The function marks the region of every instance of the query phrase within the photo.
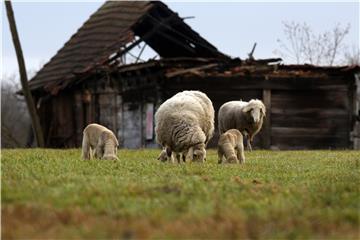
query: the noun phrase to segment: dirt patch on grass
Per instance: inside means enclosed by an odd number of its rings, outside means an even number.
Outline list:
[[[264,238],[275,237],[274,232],[280,231],[286,234],[277,237],[291,237],[302,236],[302,230],[297,228],[297,224],[293,222],[281,222],[273,221],[269,222],[263,219],[255,218],[246,218],[240,214],[232,213],[218,213],[212,216],[201,218],[193,218],[187,215],[180,218],[171,220],[150,218],[146,217],[132,218],[122,218],[114,216],[93,214],[87,213],[78,208],[72,209],[56,210],[49,207],[42,207],[23,205],[18,205],[14,206],[3,206],[2,211],[2,239],[52,239],[105,238],[138,239],[161,238],[168,237],[177,239],[200,238],[225,239],[252,238]],[[325,226],[316,225],[314,229],[308,229],[316,232],[309,232],[304,236],[319,237],[324,237],[328,236],[345,238],[350,239],[359,237],[358,231],[350,226]]]

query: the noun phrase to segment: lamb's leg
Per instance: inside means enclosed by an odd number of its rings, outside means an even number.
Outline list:
[[[218,151],[218,164],[221,164],[223,161],[223,154],[219,146]]]
[[[87,160],[89,160],[91,155],[91,153],[89,141],[87,136],[85,135],[83,136],[82,145],[82,159]]]
[[[100,160],[103,156],[104,152],[104,144],[101,140],[100,138],[96,146],[95,151],[95,158],[99,158]]]
[[[240,163],[245,163],[245,161],[244,148],[243,143],[239,143],[237,146],[237,158],[239,159]]]

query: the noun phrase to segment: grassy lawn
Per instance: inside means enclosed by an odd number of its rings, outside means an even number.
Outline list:
[[[246,165],[218,165],[216,151],[208,150],[207,164],[169,164],[156,161],[159,150],[121,150],[118,155],[121,161],[80,160],[80,149],[69,150],[31,149],[29,150],[2,150],[1,164],[2,170],[2,235],[3,239],[18,238],[59,238],[63,239],[76,238],[164,238],[168,239],[193,238],[231,239],[236,238],[291,238],[310,238],[359,239],[360,183],[360,151],[260,151],[246,152]]]

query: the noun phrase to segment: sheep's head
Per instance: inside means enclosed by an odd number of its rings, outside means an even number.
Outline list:
[[[168,157],[165,150],[161,151],[161,152],[157,159],[161,161],[162,162],[166,162],[168,159]]]
[[[107,160],[119,160],[117,156],[112,154],[107,154],[103,156],[102,159]]]
[[[243,108],[243,112],[246,113],[248,120],[253,123],[258,123],[264,118],[266,114],[266,110],[265,106],[261,101],[256,99],[257,100],[252,100]]]
[[[188,159],[194,162],[202,162],[206,161],[206,155],[205,144],[203,143],[199,143],[189,148],[186,154],[186,160],[188,160]]]

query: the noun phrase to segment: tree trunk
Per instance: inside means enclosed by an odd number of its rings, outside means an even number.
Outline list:
[[[5,0],[5,4],[11,33],[17,57],[19,67],[20,77],[22,88],[30,115],[32,123],[34,133],[36,137],[38,147],[44,147],[44,140],[42,131],[39,119],[35,106],[28,84],[28,82],[25,64],[21,47],[20,42],[17,31],[14,15],[11,4],[10,0]]]

